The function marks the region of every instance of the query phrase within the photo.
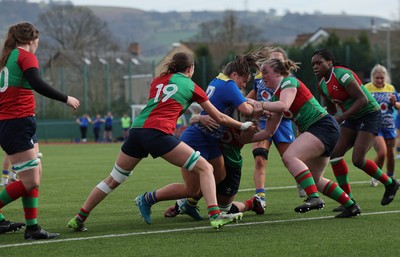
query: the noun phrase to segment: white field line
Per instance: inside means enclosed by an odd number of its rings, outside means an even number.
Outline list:
[[[196,227],[176,229],[151,231],[137,232],[118,234],[112,234],[99,236],[83,237],[70,238],[62,239],[58,239],[38,241],[27,242],[15,244],[0,245],[0,249],[3,248],[9,248],[25,246],[33,245],[48,244],[59,243],[71,241],[79,241],[100,239],[121,237],[136,236],[144,235],[159,234],[171,233],[191,231],[199,230],[212,229],[210,226],[202,226],[200,227]],[[257,222],[252,222],[233,224],[226,226],[248,226],[266,224],[284,223],[295,222],[309,221],[318,220],[331,219],[335,216],[321,216],[323,217],[304,218],[284,220],[263,221]],[[395,210],[393,211],[386,211],[378,212],[362,213],[362,216],[376,215],[395,214],[400,213],[400,210]]]
[[[272,187],[268,187],[264,188],[268,191],[269,190],[277,190],[284,189],[297,188],[297,185],[296,187],[295,182],[292,183],[295,185],[289,186],[284,186]],[[370,183],[370,181],[352,181],[351,184],[366,184]],[[249,189],[239,189],[239,192],[244,192],[253,191],[256,189],[252,188],[247,188]]]
[[[113,234],[98,236],[69,238],[63,239],[43,240],[12,244],[0,245],[0,249],[3,248],[8,248],[26,246],[32,245],[49,244],[65,242],[72,241],[78,241],[100,239],[106,238],[121,237],[133,236],[146,235],[157,234],[172,233],[186,231],[193,231],[198,230],[211,229],[211,226],[202,226],[200,227],[196,227],[176,229],[164,230],[151,231],[137,232],[118,234]],[[297,219],[268,221],[252,222],[229,225],[227,226],[245,226],[265,224],[283,223],[292,222],[297,222],[315,220],[320,220],[334,218],[334,216],[322,216],[324,217],[303,218]],[[400,213],[400,209],[395,211],[377,212],[366,213],[362,213],[363,216],[368,215],[380,215],[387,214]],[[292,188],[296,188],[296,186],[283,186],[279,187],[273,187],[265,188],[268,190],[275,190]],[[369,183],[368,181],[360,181],[356,182],[352,182],[352,184],[356,184]],[[253,189],[242,189],[241,192],[255,190]]]

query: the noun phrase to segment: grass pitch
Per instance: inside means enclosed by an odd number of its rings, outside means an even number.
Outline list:
[[[257,215],[247,211],[239,224],[228,225],[219,231],[212,230],[207,220],[195,221],[184,215],[168,219],[163,217],[164,210],[174,201],[156,203],[152,208],[153,224],[148,225],[143,222],[133,201],[136,196],[146,191],[151,191],[170,183],[182,181],[179,169],[160,159],[149,158],[142,161],[128,180],[104,200],[91,214],[86,223],[88,231],[83,233],[70,232],[65,225],[77,212],[93,187],[109,174],[119,150],[120,144],[41,144],[43,171],[42,183],[40,188],[39,223],[48,231],[61,233],[60,239],[43,241],[24,241],[22,231],[0,235],[0,256],[8,257],[15,256],[75,256],[192,256],[346,256],[399,256],[399,251],[396,246],[399,241],[398,232],[400,221],[400,195],[389,205],[384,207],[379,204],[385,188],[381,184],[376,188],[369,186],[369,177],[348,162],[354,197],[362,210],[362,215],[355,218],[345,219],[334,219],[331,210],[339,205],[329,198],[322,196],[326,204],[325,209],[302,214],[295,213],[293,209],[303,201],[297,194],[294,179],[283,166],[276,149],[272,147],[267,168],[267,209],[265,215]],[[241,188],[236,200],[246,200],[254,194],[253,183],[253,159],[250,145],[243,148],[244,163]],[[2,211],[7,218],[14,221],[23,221],[22,203],[18,200],[5,207]],[[201,201],[199,206],[203,215],[207,215],[205,203]],[[329,166],[325,177],[334,178]],[[373,158],[374,152],[370,151],[369,157]]]

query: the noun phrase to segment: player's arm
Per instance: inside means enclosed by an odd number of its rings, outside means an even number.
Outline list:
[[[35,66],[24,71],[24,76],[32,88],[33,89],[40,94],[46,97],[66,103],[68,98],[68,96],[56,90],[49,85],[41,78],[39,74],[39,71]]]

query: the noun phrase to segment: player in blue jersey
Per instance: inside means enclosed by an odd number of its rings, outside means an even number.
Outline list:
[[[394,110],[399,108],[400,106],[399,98],[396,90],[393,85],[389,84],[389,78],[387,70],[384,66],[377,64],[371,71],[371,82],[365,85],[366,89],[371,93],[380,106],[381,112],[380,126],[377,137],[375,138],[374,149],[376,150],[377,154],[374,160],[378,167],[382,169],[386,158],[386,173],[389,177],[393,177],[395,169],[394,149],[396,138],[396,132],[394,116],[393,117]],[[377,186],[378,182],[375,178],[371,178],[371,186]]]

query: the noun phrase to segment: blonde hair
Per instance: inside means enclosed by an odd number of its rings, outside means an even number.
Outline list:
[[[273,58],[266,60],[263,65],[267,64],[268,65],[272,68],[274,72],[279,74],[285,77],[289,76],[292,71],[295,71],[300,68],[298,67],[297,63],[289,59],[285,59],[283,62],[281,59],[276,58]]]
[[[376,64],[371,71],[370,76],[371,83],[373,83],[373,79],[374,75],[378,72],[380,72],[384,74],[384,83],[388,83],[389,84],[391,83],[391,79],[388,73],[386,68],[382,65],[378,64]]]

